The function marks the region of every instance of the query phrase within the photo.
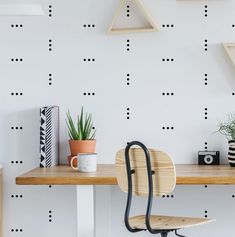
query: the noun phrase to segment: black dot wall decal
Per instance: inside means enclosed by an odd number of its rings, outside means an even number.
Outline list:
[[[162,198],[174,198],[174,195],[163,195]]]
[[[165,62],[173,62],[175,60],[172,58],[162,58],[162,61]]]
[[[48,16],[51,17],[52,17],[52,5],[49,5],[48,8]]]
[[[128,40],[130,39],[126,40],[126,48],[127,46],[126,50],[129,51],[130,51],[130,40]]]
[[[204,108],[204,118],[207,119],[208,119],[208,108]]]
[[[207,86],[208,84],[208,74],[204,74],[204,85]]]
[[[15,199],[22,198],[23,198],[23,195],[21,194],[14,194],[16,195],[12,194],[11,197],[12,198],[17,198]]]
[[[52,74],[50,73],[47,75],[49,76],[48,79],[49,81],[48,83],[51,87],[52,83]]]
[[[95,59],[93,58],[85,58],[84,57],[83,62],[95,62]]]
[[[206,141],[204,144],[204,149],[207,150],[208,148],[208,143]]]
[[[23,161],[19,160],[21,161],[15,160],[16,161],[12,160],[11,163],[12,164],[23,164]]]
[[[128,4],[126,7],[126,16],[129,17],[130,17],[130,6]]]
[[[235,198],[235,195],[232,195],[232,198]]]
[[[19,229],[17,228],[13,229],[12,227],[11,232],[23,232],[23,229]]]
[[[52,41],[53,40],[49,39],[49,51],[52,51]]]
[[[11,62],[22,62],[24,60],[21,58],[11,58]]]
[[[23,24],[11,24],[11,27],[14,28],[22,28],[23,26]]]
[[[12,126],[11,129],[12,130],[23,130],[23,127],[21,126],[14,126],[16,127]]]
[[[16,93],[12,92],[11,91],[11,95],[14,96],[23,96],[23,93],[21,92],[14,92]]]
[[[174,26],[174,24],[162,24],[162,27],[165,28],[173,28]]]
[[[233,97],[235,95],[234,91],[232,94]]]
[[[49,222],[52,222],[52,210],[49,210]]]
[[[208,40],[206,38],[204,41],[204,50],[207,51],[208,49]]]
[[[126,117],[129,121],[130,117],[130,108],[126,108]]]
[[[128,72],[126,75],[126,83],[129,87],[130,83],[130,74]]]
[[[206,5],[204,5],[204,16],[207,17],[208,15],[208,6]]]
[[[86,28],[95,28],[95,24],[84,24],[83,27]]]
[[[173,96],[175,94],[172,92],[164,92],[163,91],[162,96]]]
[[[163,125],[162,130],[174,130],[174,127],[173,126],[169,127],[171,126],[164,126]]]
[[[95,96],[95,92],[84,92],[83,95],[86,96]]]

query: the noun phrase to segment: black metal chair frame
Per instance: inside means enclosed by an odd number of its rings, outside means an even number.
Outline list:
[[[129,153],[130,148],[134,145],[136,145],[142,148],[144,152],[146,158],[146,162],[148,181],[148,199],[146,212],[145,217],[145,221],[147,229],[150,233],[155,234],[161,234],[162,237],[167,237],[169,232],[174,231],[177,236],[183,237],[185,236],[180,235],[177,233],[177,229],[173,230],[156,230],[151,227],[150,219],[151,215],[152,206],[153,194],[153,182],[152,177],[155,173],[156,172],[152,170],[150,156],[149,152],[147,148],[143,143],[137,141],[133,141],[129,143],[128,144],[125,149],[125,157],[126,167],[128,182],[128,190],[126,207],[124,219],[125,225],[128,230],[133,233],[141,231],[146,231],[146,229],[142,229],[134,228],[131,227],[129,221],[129,217],[132,199],[132,175],[135,174],[135,170],[131,168],[130,162]]]

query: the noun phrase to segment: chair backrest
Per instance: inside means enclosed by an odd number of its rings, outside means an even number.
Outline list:
[[[153,183],[153,196],[159,196],[168,194],[173,191],[175,187],[176,181],[175,167],[170,157],[165,153],[161,151],[152,149],[148,149],[150,156],[151,161],[152,171],[154,171],[154,175],[152,175]],[[148,181],[147,169],[146,164],[146,159],[144,151],[140,148],[130,148],[129,153],[131,168],[135,170],[135,172],[132,176],[132,194],[139,196],[148,196],[149,192]],[[128,183],[126,166],[125,155],[125,149],[117,151],[116,158],[116,173],[118,184],[122,191],[128,192]]]

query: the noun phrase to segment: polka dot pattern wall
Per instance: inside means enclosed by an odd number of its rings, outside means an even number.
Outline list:
[[[66,164],[69,153],[68,136],[65,119],[68,109],[75,118],[82,106],[93,114],[94,124],[97,131],[97,150],[99,163],[114,163],[116,151],[132,140],[138,140],[150,147],[164,150],[171,156],[175,163],[196,163],[198,150],[221,150],[221,163],[227,163],[227,139],[216,132],[218,121],[226,119],[226,115],[235,111],[235,69],[232,61],[222,44],[235,43],[235,0],[219,0],[141,0],[160,31],[137,33],[111,34],[107,32],[120,0],[92,0],[80,1],[76,0],[64,1],[38,0],[44,11],[44,16],[0,16],[0,162],[4,168],[4,237],[76,236],[76,221],[75,186],[15,186],[15,177],[31,169],[39,166],[39,108],[46,105],[60,105],[60,156],[62,162]],[[181,231],[185,236],[232,236],[234,231],[231,227],[235,221],[235,190],[233,186],[177,186],[173,194],[154,200],[154,211],[161,214],[205,217],[217,219],[217,223]],[[97,237],[104,236],[104,228],[108,225],[113,236],[130,236],[123,224],[123,216],[126,198],[117,187],[96,187]],[[120,21],[122,26],[128,21],[134,24],[142,24],[141,16],[135,14],[136,8],[131,0],[127,0]],[[141,213],[145,206],[144,200],[135,199],[134,213]],[[235,55],[235,51],[230,47],[231,55]],[[108,201],[104,193],[110,193]],[[147,232],[139,236],[149,236]]]

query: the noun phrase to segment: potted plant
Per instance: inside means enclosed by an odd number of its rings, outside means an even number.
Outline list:
[[[96,147],[96,143],[95,136],[96,130],[93,130],[93,126],[92,117],[91,113],[86,113],[84,116],[84,112],[83,107],[82,107],[80,115],[75,124],[71,116],[69,110],[67,113],[67,118],[66,122],[68,127],[70,140],[69,139],[69,143],[71,155],[68,159],[69,165],[72,156],[76,156],[79,153],[95,153]]]
[[[228,158],[230,166],[235,167],[235,116],[231,114],[230,116],[229,114],[227,121],[219,123],[219,129],[218,131],[223,135],[225,135],[228,140],[228,144],[229,148],[228,151]]]

